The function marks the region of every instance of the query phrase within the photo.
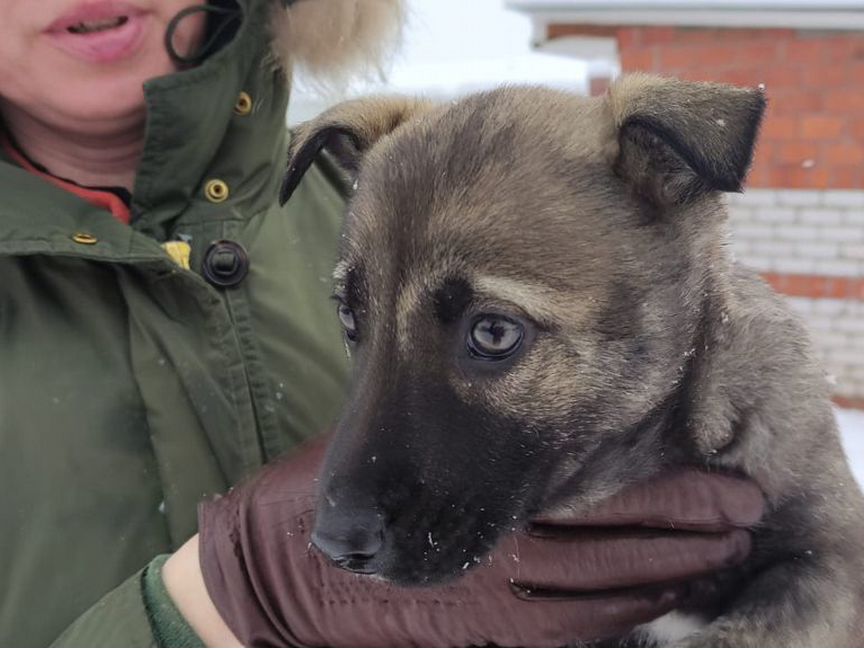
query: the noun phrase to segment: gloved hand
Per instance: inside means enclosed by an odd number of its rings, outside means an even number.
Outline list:
[[[320,443],[294,456],[266,467],[258,476],[217,500],[202,504],[199,511],[200,561],[206,587],[221,616],[244,645],[349,648],[462,647],[491,644],[506,647],[550,648],[582,640],[618,637],[682,604],[689,597],[693,580],[743,562],[750,550],[750,534],[745,529],[759,521],[763,507],[762,495],[753,483],[732,477],[685,471],[627,490],[600,505],[593,515],[572,519],[559,515],[541,519],[531,532],[504,537],[492,554],[451,584],[426,588],[399,588],[373,578],[349,573],[330,564],[310,543],[317,475],[325,446]]]

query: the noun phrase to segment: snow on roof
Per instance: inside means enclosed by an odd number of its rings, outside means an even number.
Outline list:
[[[575,68],[572,61],[559,57],[537,54],[526,54],[500,59],[479,59],[454,62],[428,62],[415,64],[409,67],[396,67],[388,78],[390,91],[439,95],[461,94],[504,84],[524,84],[541,83],[573,90],[586,87],[583,73]]]
[[[864,2],[858,0],[676,0],[506,0],[505,4],[512,8],[536,11],[592,10],[619,11],[623,9],[674,9],[701,10],[734,10],[817,11],[864,10]]]
[[[448,100],[471,93],[486,90],[503,85],[530,85],[537,84],[585,94],[587,90],[586,72],[595,67],[602,67],[602,62],[583,62],[559,56],[536,53],[528,53],[508,57],[467,59],[459,61],[425,61],[395,66],[387,76],[386,81],[358,83],[351,87],[349,96],[360,96],[374,94],[401,94],[426,97],[433,100]],[[344,97],[325,97],[301,93],[299,98],[292,103],[288,122],[293,123],[310,118],[335,101]]]
[[[504,0],[505,7],[533,15],[536,33],[543,33],[542,24],[552,22],[578,22],[584,24],[613,25],[668,25],[693,26],[851,30],[864,30],[864,1],[856,0],[605,0]]]

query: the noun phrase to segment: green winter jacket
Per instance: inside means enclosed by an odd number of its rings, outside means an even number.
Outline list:
[[[266,28],[271,0],[240,0],[245,20],[233,40],[201,66],[147,83],[147,142],[134,190],[132,226],[126,226],[104,211],[0,158],[0,606],[0,646],[154,646],[142,598],[141,571],[157,554],[173,551],[196,531],[196,505],[306,438],[324,431],[338,413],[346,377],[346,363],[329,291],[342,205],[338,176],[322,162],[312,169],[284,209],[276,201],[288,139],[284,123],[289,86],[270,58]],[[162,245],[171,240],[191,245],[191,271],[178,266]],[[216,288],[201,275],[206,264],[233,286]],[[212,242],[231,241],[225,252],[204,259]],[[218,179],[228,194],[208,191]],[[242,249],[248,254],[248,274],[243,276]],[[235,107],[242,91],[252,103]]]

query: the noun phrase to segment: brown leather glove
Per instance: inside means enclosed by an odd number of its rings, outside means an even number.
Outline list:
[[[220,499],[200,505],[200,563],[208,592],[227,625],[245,645],[350,648],[502,646],[540,648],[560,646],[580,640],[616,637],[681,605],[691,592],[688,581],[742,562],[750,551],[750,534],[744,529],[760,520],[763,497],[754,484],[737,478],[686,471],[627,490],[607,501],[590,516],[572,520],[559,515],[543,518],[534,530],[540,535],[517,533],[504,538],[493,553],[452,584],[427,588],[399,588],[371,577],[352,574],[331,565],[310,543],[317,473],[323,457],[323,443],[266,468],[257,476]],[[657,527],[648,532],[633,527]]]

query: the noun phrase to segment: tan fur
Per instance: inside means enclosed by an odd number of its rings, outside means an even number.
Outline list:
[[[568,321],[579,320],[584,316],[585,307],[580,308],[565,291],[557,290],[553,287],[539,282],[522,281],[509,277],[489,275],[477,275],[472,282],[479,292],[488,293],[493,300],[499,302],[508,302],[521,308],[531,317],[537,321],[548,325],[557,324],[561,312],[568,311]]]
[[[706,82],[693,82],[683,86],[677,79],[660,77],[641,73],[634,73],[621,77],[610,89],[608,101],[616,127],[620,128],[633,115],[643,116],[648,115],[664,119],[667,115],[686,111],[692,120],[697,121],[703,126],[692,134],[702,136],[710,149],[724,149],[728,130],[739,126],[739,122],[724,120],[727,110],[723,103],[717,101],[718,93],[746,96],[752,94],[753,89],[719,85]]]
[[[350,269],[348,263],[344,261],[340,261],[336,266],[332,274],[335,284],[340,284],[344,282]]]
[[[400,124],[415,118],[433,108],[433,103],[421,99],[402,97],[391,97],[383,96],[351,100],[338,104],[323,112],[315,121],[302,124],[296,129],[289,153],[289,158],[307,145],[312,137],[328,124],[338,127],[349,125],[345,130],[350,133],[360,145],[359,154],[363,154],[368,147],[382,139],[393,134]]]
[[[399,290],[396,300],[395,316],[397,332],[397,342],[401,350],[406,353],[410,352],[411,345],[410,332],[410,319],[422,306],[422,298],[428,292],[429,278],[421,276],[413,276]]]
[[[320,83],[328,81],[342,84],[351,75],[381,73],[381,67],[400,41],[405,11],[402,0],[297,0],[286,9],[278,2],[274,2],[271,23],[274,52],[280,65],[287,69],[298,68],[307,73],[309,78]]]
[[[561,324],[557,319],[563,311],[570,313],[569,320],[579,319],[579,305],[572,302],[563,291],[556,291],[553,287],[540,283],[523,282],[507,277],[483,274],[475,277],[472,282],[478,292],[486,295],[490,306],[501,305],[517,306],[536,321],[551,325]],[[424,297],[450,272],[461,269],[458,263],[444,264],[439,263],[436,268],[429,268],[430,275],[421,272],[414,275],[400,288],[396,302],[395,317],[400,348],[410,353],[410,319],[424,308]]]

